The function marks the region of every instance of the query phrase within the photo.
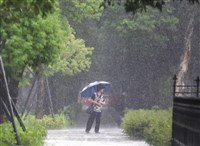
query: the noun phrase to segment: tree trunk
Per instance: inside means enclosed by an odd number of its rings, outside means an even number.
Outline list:
[[[185,76],[188,70],[189,60],[190,62],[191,48],[191,43],[194,27],[194,19],[195,13],[193,12],[192,16],[190,18],[189,22],[185,36],[185,40],[184,45],[183,53],[181,57],[181,62],[179,68],[177,83],[179,85],[184,85],[185,83]],[[177,90],[179,90],[176,92],[180,92],[185,89],[178,88]]]
[[[37,77],[38,83],[38,91],[37,95],[36,108],[35,114],[37,119],[41,119],[43,117],[44,113],[44,109],[43,105],[44,107],[45,93],[45,81],[44,77]]]

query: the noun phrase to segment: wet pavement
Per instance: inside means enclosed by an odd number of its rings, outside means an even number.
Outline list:
[[[120,123],[119,119],[121,119],[117,113],[113,108],[106,106],[103,109],[101,120],[100,134],[95,134],[94,129],[94,124],[89,134],[85,133],[85,127],[89,116],[90,115],[86,114],[85,109],[88,107],[84,105],[82,110],[74,121],[72,128],[65,129],[61,130],[49,130],[47,136],[45,140],[45,145],[43,146],[150,146],[143,141],[134,141],[129,138],[124,132],[123,134],[123,130],[118,127],[120,127],[119,123]]]
[[[118,128],[109,128],[101,129],[100,134],[95,134],[94,131],[92,131],[88,134],[85,133],[84,128],[71,128],[73,129],[55,130],[50,130],[48,131],[48,135],[45,140],[45,146],[150,146],[143,141],[134,141],[130,139],[129,138],[126,134],[124,134],[122,130]]]

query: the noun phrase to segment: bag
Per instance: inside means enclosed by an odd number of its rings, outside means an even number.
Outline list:
[[[93,112],[94,108],[93,104],[92,104],[89,106],[88,107],[86,110],[86,113],[91,114]]]

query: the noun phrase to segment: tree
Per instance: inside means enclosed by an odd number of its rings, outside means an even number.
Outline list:
[[[53,105],[55,110],[58,111],[64,107],[77,101],[78,90],[79,86],[76,90],[76,85],[82,82],[81,81],[81,80],[77,74],[80,74],[80,72],[87,72],[88,69],[89,71],[90,61],[89,63],[90,59],[88,56],[92,56],[91,53],[93,49],[88,50],[88,55],[83,56],[87,50],[85,49],[84,44],[88,44],[88,40],[86,42],[81,39],[75,39],[75,36],[79,38],[83,37],[79,37],[77,32],[84,31],[83,29],[74,29],[76,25],[83,23],[85,22],[83,21],[92,21],[99,20],[101,15],[102,15],[103,8],[99,8],[99,6],[102,1],[90,0],[84,0],[86,1],[78,0],[60,0],[59,2],[60,4],[62,17],[62,21],[65,22],[67,21],[74,30],[73,31],[72,37],[70,39],[71,42],[68,46],[68,52],[64,53],[62,53],[62,57],[66,58],[64,62],[62,58],[60,62],[57,62],[61,65],[57,65],[56,69],[61,70],[66,69],[64,74],[60,73],[56,73],[56,74],[49,78],[50,82],[50,87],[52,90],[53,101]],[[93,45],[89,45],[89,46],[93,47]],[[78,79],[75,82],[74,79]],[[80,68],[82,65],[82,69]],[[76,66],[79,65],[80,67]]]
[[[13,22],[1,28],[1,36],[4,41],[5,39],[5,45],[4,43],[2,54],[8,76],[10,81],[16,84],[10,83],[9,85],[16,89],[10,91],[15,92],[11,96],[16,99],[18,92],[18,88],[19,82],[24,76],[24,72],[27,67],[30,68],[35,75],[38,76],[38,80],[41,80],[41,84],[43,84],[41,77],[45,75],[51,75],[56,72],[63,72],[67,74],[73,74],[79,72],[88,68],[90,64],[90,57],[93,49],[85,47],[84,41],[80,39],[75,39],[74,32],[70,26],[66,21],[61,21],[61,16],[57,7],[57,11],[44,17],[39,14],[32,18],[26,17],[20,19],[19,21]]]
[[[153,7],[151,8],[157,9],[161,11],[162,11],[164,6],[166,5],[167,1],[163,0],[128,0],[124,1],[120,0],[104,0],[104,2],[102,4],[103,7],[106,7],[108,5],[112,5],[112,6],[117,4],[118,5],[124,5],[124,7],[127,13],[128,12],[133,12],[131,13],[136,14],[138,12],[142,12],[147,10],[149,6],[150,7]],[[199,3],[199,0],[188,0],[189,2],[194,4],[195,3]]]
[[[72,0],[59,0],[60,6],[62,11],[62,15],[63,15],[68,18],[68,19],[71,23],[73,21],[77,22],[81,22],[85,20],[83,19],[92,20],[97,20],[101,17],[103,9],[103,8],[99,6],[102,4],[103,0],[97,0],[99,1],[93,0]]]
[[[161,14],[158,10],[148,7],[147,8],[146,12],[137,13],[134,15],[125,13],[122,6],[115,5],[112,7],[108,7],[103,11],[103,15],[99,21],[84,21],[80,24],[76,24],[74,28],[77,32],[77,36],[84,38],[89,45],[94,46],[94,50],[91,67],[88,73],[81,73],[78,77],[82,79],[81,86],[95,80],[106,80],[112,82],[112,91],[111,96],[115,97],[119,97],[118,101],[124,100],[125,107],[134,108],[149,108],[154,105],[159,105],[166,108],[172,104],[171,90],[171,75],[175,72],[178,65],[179,55],[180,48],[178,47],[176,42],[180,43],[178,40],[182,39],[182,36],[177,38],[177,34],[181,34],[179,26],[180,23],[175,11],[177,9],[173,2],[165,5]],[[80,89],[80,83],[75,88]],[[74,79],[74,83],[78,80]],[[79,30],[85,30],[83,31],[77,31]]]
[[[25,17],[33,17],[38,15],[41,14],[44,16],[45,16],[49,13],[54,11],[55,9],[56,1],[54,0],[44,1],[46,0],[22,0],[18,1],[6,0],[0,0],[0,20],[1,26],[4,22],[6,24],[14,22],[19,21],[20,18]]]
[[[126,105],[129,107],[133,107],[137,108],[142,107],[149,107],[153,104],[162,104],[163,98],[165,99],[170,95],[170,91],[160,96],[159,84],[161,84],[161,79],[168,81],[169,76],[167,76],[166,71],[171,67],[167,60],[169,52],[173,47],[167,45],[173,39],[173,35],[177,29],[178,19],[172,15],[173,11],[170,5],[168,8],[164,9],[162,13],[158,13],[158,11],[151,8],[147,8],[147,13],[138,13],[134,15],[123,13],[121,6],[116,6],[112,8],[107,8],[102,19],[102,20],[106,26],[106,30],[98,36],[105,36],[97,38],[99,45],[98,50],[94,52],[94,62],[91,67],[91,73],[88,77],[95,77],[104,75],[113,85],[113,89],[116,96],[121,96],[122,93],[126,94],[128,100]],[[169,90],[169,82],[161,85],[167,87]],[[167,102],[170,104],[170,98]],[[161,66],[160,62],[164,62]],[[146,102],[147,97],[149,101]],[[98,73],[98,75],[94,74]]]

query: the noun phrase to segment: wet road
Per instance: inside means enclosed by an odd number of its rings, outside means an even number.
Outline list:
[[[82,110],[78,115],[73,125],[74,128],[72,128],[61,130],[49,130],[47,136],[45,140],[45,146],[149,146],[149,145],[142,141],[136,141],[130,140],[128,136],[127,135],[123,133],[122,129],[119,128],[119,122],[120,117],[117,117],[117,112],[113,109],[108,107],[104,107],[102,114],[101,121],[100,134],[95,134],[94,131],[94,124],[92,129],[91,130],[90,134],[86,134],[85,131],[85,126],[87,122],[89,115],[85,113],[85,108],[88,106],[83,106]]]
[[[85,133],[83,128],[77,128],[79,129],[72,128],[74,129],[55,130],[50,130],[48,131],[48,135],[45,141],[45,146],[149,146],[149,145],[142,141],[136,141],[130,140],[128,136],[122,132],[122,130],[118,128],[109,128],[101,129],[101,133],[100,134],[96,134],[92,131],[88,134]]]

